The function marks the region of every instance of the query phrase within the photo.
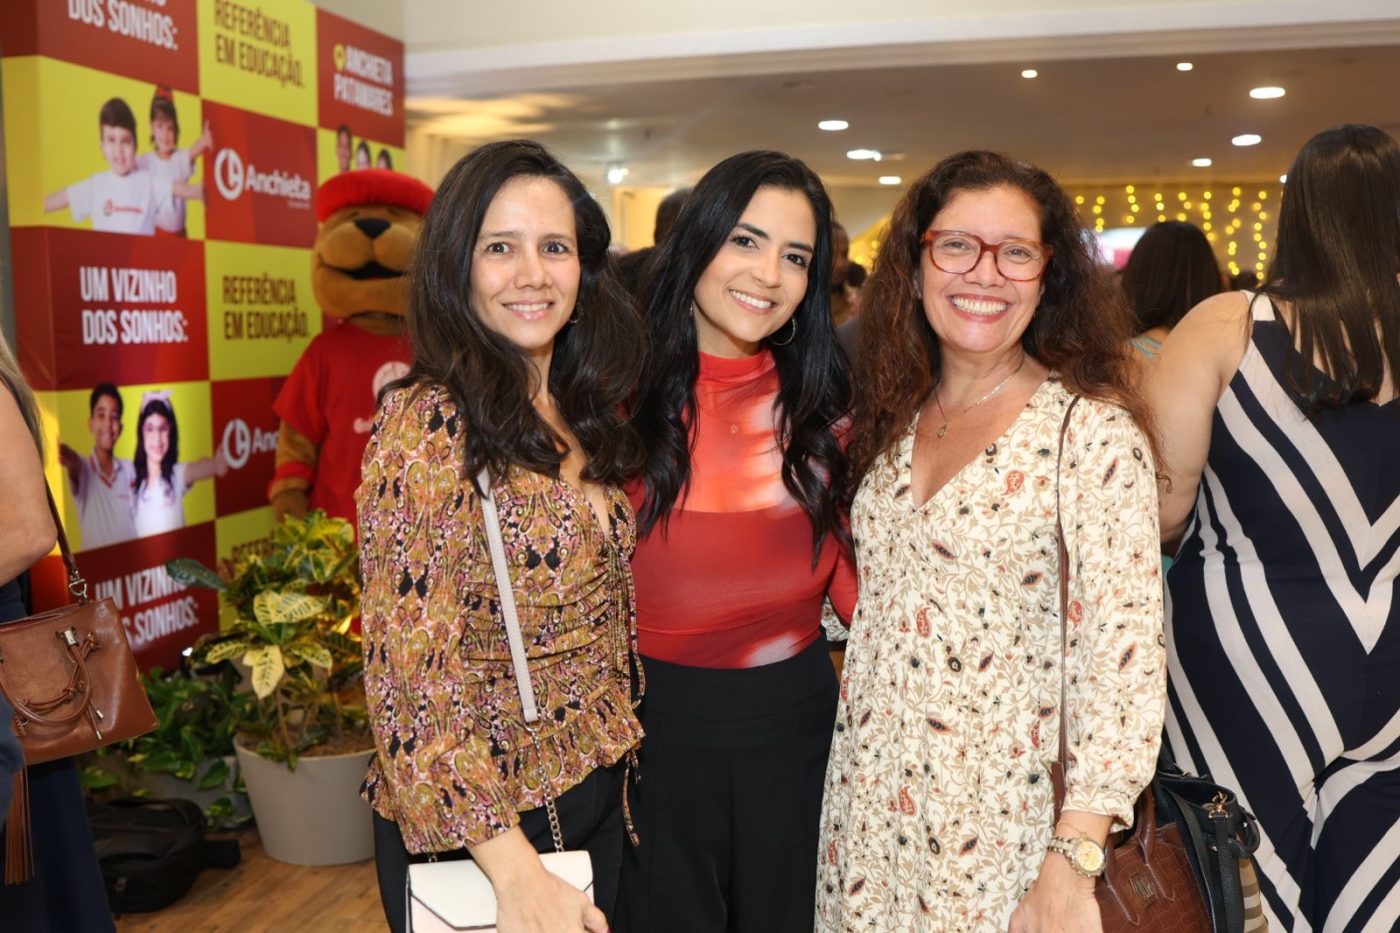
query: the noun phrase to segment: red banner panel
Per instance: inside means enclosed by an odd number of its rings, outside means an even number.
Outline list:
[[[130,643],[143,670],[157,664],[168,671],[179,666],[181,652],[200,635],[218,631],[218,598],[213,590],[183,586],[172,579],[164,570],[165,561],[178,557],[193,557],[212,567],[215,559],[215,526],[208,522],[159,535],[85,552],[77,560],[94,598],[111,598],[119,612]],[[70,603],[62,560],[56,555],[45,558],[31,572],[36,612]]]
[[[285,379],[277,377],[240,380],[218,381],[211,383],[211,404],[214,439],[229,466],[228,474],[215,480],[216,514],[222,516],[268,505],[267,487],[274,473],[279,421],[273,410],[273,402]]]
[[[207,239],[276,245],[306,247],[314,241],[317,224],[311,205],[317,171],[315,129],[206,101],[203,110],[216,142],[215,151],[205,156],[209,177],[205,189]]]
[[[16,353],[23,372],[33,388],[44,390],[55,388],[56,382],[53,337],[54,320],[50,312],[47,229],[38,227],[11,227],[11,258],[15,308]]]
[[[47,229],[51,317],[42,314],[43,305],[24,305],[33,281],[20,285],[29,276],[16,276],[18,337],[25,354],[51,352],[51,365],[27,368],[41,390],[87,388],[100,381],[131,383],[200,381],[208,378],[205,275],[202,243],[178,237],[140,237],[80,230]],[[17,269],[32,247],[29,230],[15,230]]]
[[[403,99],[404,95],[403,70],[404,46],[399,41],[318,9],[317,20],[319,125],[332,131],[343,125],[349,128],[352,136],[398,147],[403,147],[404,133]]]
[[[196,39],[196,0],[6,0],[0,26],[4,31],[4,55],[12,56],[37,54],[198,94],[198,49]]]

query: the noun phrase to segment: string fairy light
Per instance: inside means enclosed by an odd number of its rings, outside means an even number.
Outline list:
[[[1193,223],[1203,231],[1223,265],[1233,275],[1241,271],[1242,256],[1249,256],[1249,267],[1261,262],[1267,268],[1276,221],[1275,212],[1268,211],[1270,195],[1277,196],[1278,188],[1247,189],[1243,184],[1184,182],[1177,183],[1159,182],[1147,188],[1140,182],[1103,186],[1083,185],[1071,195],[1086,223],[1097,233],[1104,233],[1111,225],[1141,229],[1139,224],[1148,225],[1173,219]],[[1249,245],[1248,254],[1241,248]]]

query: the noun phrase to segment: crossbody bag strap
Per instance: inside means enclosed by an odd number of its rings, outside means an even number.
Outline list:
[[[68,575],[68,587],[71,595],[81,604],[89,603],[88,586],[79,570],[62,522],[52,490],[45,476],[46,496],[56,532],[57,540]]]
[[[1076,395],[1071,400],[1065,412],[1060,431],[1056,467],[1055,497],[1056,501],[1056,531],[1059,565],[1060,641],[1060,695],[1058,712],[1059,726],[1059,743],[1058,758],[1061,781],[1055,788],[1054,817],[1057,823],[1061,812],[1067,787],[1068,762],[1067,739],[1067,673],[1066,669],[1068,597],[1070,566],[1065,534],[1062,519],[1061,490],[1061,469],[1067,432],[1072,414],[1081,397]]]
[[[540,718],[529,670],[504,548],[502,531],[488,468],[484,467],[478,472],[477,481],[482,492],[481,502],[495,579],[507,634],[512,663],[526,724],[535,724]]]
[[[89,603],[87,583],[79,571],[51,488],[45,474],[44,479],[47,500],[56,533],[57,540],[69,578],[68,586],[71,594],[81,604]],[[23,408],[18,394],[13,386],[5,383],[21,412]]]

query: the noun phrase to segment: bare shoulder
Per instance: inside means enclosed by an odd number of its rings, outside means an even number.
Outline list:
[[[1217,348],[1217,352],[1242,351],[1249,338],[1251,313],[1250,295],[1243,292],[1224,292],[1206,299],[1190,310],[1168,336],[1163,346],[1189,344]]]
[[[1241,292],[1226,292],[1211,297],[1192,308],[1171,332],[1162,347],[1161,362],[1168,371],[1212,372],[1221,388],[1228,383],[1239,366],[1249,342],[1251,330],[1251,295]]]

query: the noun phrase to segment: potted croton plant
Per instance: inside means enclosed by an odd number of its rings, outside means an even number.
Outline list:
[[[191,661],[202,666],[229,659],[247,668],[254,703],[239,725],[235,749],[265,850],[275,859],[296,864],[338,864],[369,859],[373,850],[370,811],[357,794],[374,748],[364,709],[360,638],[350,629],[359,607],[357,554],[350,524],[315,511],[300,519],[289,517],[273,530],[269,547],[233,562],[222,561],[217,572],[191,559],[169,561],[166,569],[177,581],[216,588],[227,608],[221,633],[196,643]]]

